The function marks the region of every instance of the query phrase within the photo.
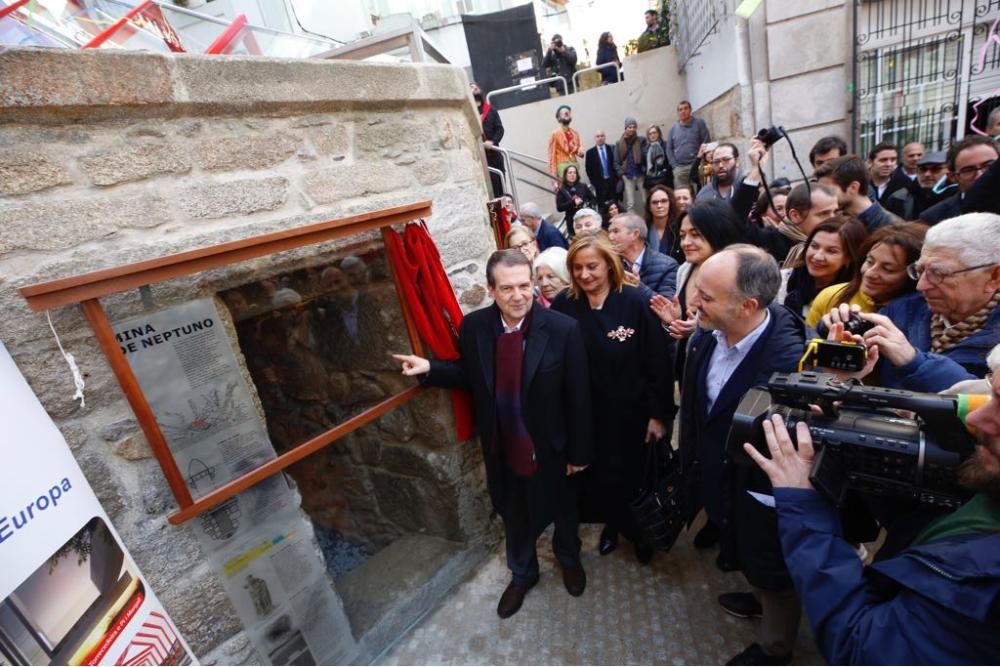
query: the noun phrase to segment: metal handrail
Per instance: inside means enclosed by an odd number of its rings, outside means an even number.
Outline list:
[[[534,156],[516,151],[508,148],[500,149],[511,155],[522,158],[530,159],[540,163],[546,164],[548,163],[547,159]]]
[[[535,172],[541,175],[557,181],[560,180],[556,175],[551,173],[546,170],[540,169],[529,164],[519,159],[514,159],[514,161],[528,169]]]
[[[493,174],[497,174],[500,178],[503,192],[510,193],[509,184],[506,175],[503,170],[493,167],[487,166],[487,171]],[[517,203],[515,199],[515,207]]]
[[[485,101],[490,102],[494,95],[528,89],[556,81],[561,81],[563,86],[563,94],[568,94],[568,85],[566,79],[562,76],[555,76],[517,85],[494,90],[488,93]]]
[[[528,185],[532,186],[549,194],[552,195],[553,193],[552,189],[541,185],[535,182],[521,177],[517,177],[517,180]]]
[[[582,74],[593,71],[597,71],[608,68],[609,66],[614,67],[617,81],[622,82],[622,73],[617,63],[613,62],[610,62],[576,71],[573,75],[574,90],[579,91],[579,76]]]

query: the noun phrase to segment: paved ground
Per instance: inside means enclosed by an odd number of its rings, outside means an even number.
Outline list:
[[[725,614],[715,601],[720,592],[747,590],[741,574],[721,574],[714,565],[716,551],[698,552],[691,546],[692,533],[683,534],[670,554],[657,554],[651,566],[640,566],[635,559],[630,544],[624,541],[613,554],[601,558],[596,551],[600,526],[584,526],[580,532],[584,543],[583,562],[588,574],[587,590],[581,598],[571,598],[565,591],[546,536],[539,541],[542,579],[526,598],[522,610],[506,621],[496,616],[496,602],[510,579],[504,563],[502,544],[473,578],[457,588],[439,609],[427,616],[378,661],[382,664],[504,665],[514,664],[722,664],[754,640],[754,621],[736,619]],[[803,620],[793,664],[823,664]]]

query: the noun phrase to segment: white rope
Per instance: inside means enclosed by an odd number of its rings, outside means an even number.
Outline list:
[[[46,315],[50,329],[54,336],[60,351],[65,359],[71,371],[76,391],[72,398],[75,400],[79,399],[81,408],[85,407],[85,398],[83,392],[85,386],[85,382],[72,354],[65,351],[62,345],[58,335],[54,328],[49,311],[46,311]]]

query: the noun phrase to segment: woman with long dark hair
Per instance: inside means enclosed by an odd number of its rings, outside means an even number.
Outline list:
[[[689,310],[687,306],[694,292],[698,273],[704,261],[730,244],[743,242],[742,224],[730,203],[719,200],[709,200],[694,205],[681,217],[679,227],[679,246],[683,253],[684,261],[677,270],[676,296],[672,301],[662,297],[654,297],[651,304],[653,310],[667,328],[672,338],[683,341],[693,333],[696,326],[696,313]],[[678,346],[674,368],[675,377],[682,377],[686,355],[686,345],[682,343]]]
[[[844,215],[837,215],[818,224],[806,238],[803,262],[796,269],[782,269],[782,284],[776,300],[805,317],[818,293],[832,284],[851,281],[860,268],[862,260],[862,247],[868,234],[864,225],[855,219]]]
[[[822,321],[828,329],[832,322],[842,321],[840,304],[848,304],[850,312],[874,313],[898,297],[914,292],[917,282],[907,275],[907,267],[919,259],[927,226],[920,223],[905,222],[892,224],[878,229],[869,236],[862,249],[864,260],[859,270],[850,281],[832,285],[819,293],[814,300],[806,319],[809,325],[815,327]]]
[[[629,510],[629,503],[637,497],[650,441],[671,435],[674,412],[669,340],[639,289],[626,283],[621,260],[605,233],[577,237],[570,247],[567,258],[571,281],[569,291],[557,296],[552,308],[578,320],[587,351],[594,413],[577,417],[593,420],[597,453],[595,463],[584,479],[585,488],[581,494],[584,522],[596,513],[606,524],[600,539],[599,552],[604,556],[616,548],[620,533],[632,542],[639,562],[646,563],[653,557],[652,547],[643,540]],[[588,502],[597,505],[588,512]]]
[[[565,169],[560,186],[556,193],[556,207],[558,211],[565,213],[566,232],[572,237],[574,235],[573,222],[576,212],[582,208],[596,208],[596,197],[590,186],[580,181],[578,168],[574,165],[570,165]]]
[[[619,56],[617,46],[610,32],[605,32],[600,35],[597,50],[596,58],[595,62],[596,66],[612,63],[616,64],[620,69],[622,64]],[[599,70],[602,78],[602,85],[613,84],[619,82],[618,73],[614,67],[609,66]]]
[[[683,255],[678,244],[678,224],[679,212],[672,189],[664,185],[658,185],[651,188],[646,199],[644,211],[644,217],[647,227],[647,234],[646,241],[647,247],[657,250],[679,262],[683,262]]]

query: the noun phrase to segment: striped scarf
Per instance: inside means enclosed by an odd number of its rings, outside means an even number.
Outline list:
[[[939,314],[933,314],[931,320],[931,352],[940,354],[956,346],[964,340],[980,331],[992,313],[1000,304],[1000,290],[998,290],[988,302],[974,314],[961,321],[950,326],[947,325],[943,316]]]

